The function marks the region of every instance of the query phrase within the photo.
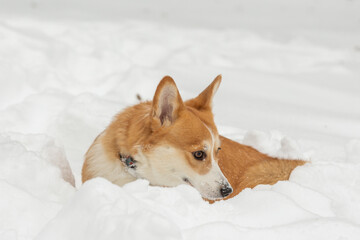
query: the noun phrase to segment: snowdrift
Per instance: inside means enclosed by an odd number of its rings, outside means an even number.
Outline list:
[[[195,10],[187,12],[189,19],[181,23],[180,13],[185,13],[183,2],[174,1],[172,6],[157,0],[158,5],[140,7],[133,3],[121,10],[124,14],[116,18],[116,9],[125,4],[107,0],[100,5],[94,1],[80,1],[70,6],[61,1],[52,0],[47,2],[35,1],[30,4],[25,1],[12,2],[1,8],[0,29],[0,240],[57,239],[261,239],[360,239],[360,61],[359,42],[360,38],[358,17],[359,1],[325,1],[304,1],[291,5],[281,0],[256,2],[271,6],[271,16],[278,16],[273,20],[253,2],[228,0],[225,5],[212,1],[207,5],[209,12],[198,15]],[[251,146],[272,156],[307,160],[311,163],[295,169],[289,181],[244,190],[235,198],[210,205],[191,187],[162,188],[150,186],[145,180],[139,180],[119,188],[103,179],[93,179],[82,186],[80,179],[83,156],[95,137],[107,126],[113,115],[128,105],[137,103],[136,94],[140,94],[143,99],[151,99],[158,81],[165,75],[171,75],[175,79],[184,99],[196,96],[216,75],[222,73],[223,81],[215,98],[215,120],[222,135]],[[181,5],[179,12],[167,16],[168,10]],[[70,11],[63,15],[57,12],[61,4]],[[194,9],[202,9],[203,0],[195,3]],[[295,16],[310,17],[303,21]],[[253,16],[265,16],[261,20]]]

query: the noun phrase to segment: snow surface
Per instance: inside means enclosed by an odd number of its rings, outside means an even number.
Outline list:
[[[64,1],[56,0],[10,1],[0,0],[0,240],[57,239],[325,239],[360,239],[360,1],[333,0],[303,1],[276,0],[270,1],[201,0],[195,1],[137,1],[94,0]],[[146,180],[139,180],[120,188],[102,179],[93,179],[82,186],[80,181],[83,156],[93,140],[107,125],[114,114],[126,106],[136,103],[136,93],[147,99],[151,99],[159,80],[165,75],[173,76],[184,99],[194,97],[220,72],[223,76],[223,81],[215,98],[215,119],[221,134],[258,149],[272,156],[306,159],[312,162],[295,170],[289,181],[245,190],[233,199],[217,202],[211,205],[203,201],[196,190],[185,185],[174,188],[151,187]]]

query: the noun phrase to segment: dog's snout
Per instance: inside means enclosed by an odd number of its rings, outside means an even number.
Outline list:
[[[224,186],[220,189],[220,191],[222,196],[225,197],[226,197],[232,193],[233,191],[232,187],[228,186],[230,185],[226,185]]]

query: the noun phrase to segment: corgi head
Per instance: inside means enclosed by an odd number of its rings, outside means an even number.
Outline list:
[[[212,108],[212,101],[221,81],[220,74],[206,89],[195,98],[184,103],[180,95],[177,87],[174,81],[171,77],[167,76],[162,79],[157,88],[152,102],[149,125],[150,124],[151,133],[146,142],[141,148],[136,157],[141,160],[136,171],[138,176],[149,180],[151,184],[165,186],[176,186],[182,184],[188,184],[197,189],[204,198],[211,200],[221,199],[227,196],[232,192],[232,188],[220,169],[218,165],[218,154],[221,145],[218,132],[213,119]]]

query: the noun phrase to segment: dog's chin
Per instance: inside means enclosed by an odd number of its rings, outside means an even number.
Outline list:
[[[205,192],[201,191],[195,187],[194,187],[195,189],[199,191],[199,192],[202,197],[203,198],[208,200],[212,200],[212,201],[224,199],[224,198],[221,194],[219,189],[219,193],[217,193],[213,191],[209,192]]]
[[[216,194],[213,192],[210,193],[210,194],[207,192],[203,192],[194,186],[188,178],[184,177],[183,180],[183,182],[186,182],[184,183],[193,187],[199,192],[202,197],[203,198],[208,200],[213,201],[224,199],[224,197],[220,194],[222,193]]]
[[[220,195],[219,196],[207,195],[202,195],[204,194],[200,195],[205,199],[212,201],[220,200],[224,199],[224,197]]]

